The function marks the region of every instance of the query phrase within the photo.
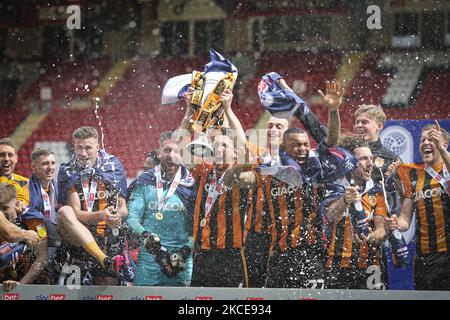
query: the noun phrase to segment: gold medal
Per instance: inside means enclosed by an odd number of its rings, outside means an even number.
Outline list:
[[[159,210],[155,215],[156,219],[159,220],[163,220],[164,216],[163,215]]]
[[[371,207],[372,205],[372,207],[376,205],[377,204],[377,200],[376,196],[368,196],[368,200]]]
[[[203,227],[206,225],[206,220],[207,219],[203,218],[200,223],[200,226]]]
[[[378,168],[382,168],[384,164],[385,160],[383,158],[377,157],[376,157],[374,161],[375,166]]]

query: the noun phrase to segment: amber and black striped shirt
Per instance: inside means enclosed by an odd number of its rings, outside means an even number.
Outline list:
[[[96,193],[94,197],[93,212],[102,210],[110,206],[115,207],[116,203],[116,195],[111,188],[107,185],[101,180],[97,179],[97,189]],[[82,186],[80,180],[71,188],[70,193],[77,192],[80,199],[81,206],[81,210],[87,211]],[[100,236],[104,236],[106,231],[106,221],[102,220],[96,224],[95,228],[96,234]],[[89,187],[90,185],[93,178],[89,178]]]
[[[322,241],[320,222],[317,217],[318,199],[318,190],[316,186],[309,184],[302,188],[289,185],[270,176],[261,176],[259,172],[255,171],[256,175],[257,187],[252,190],[249,199],[249,204],[247,212],[247,220],[245,226],[246,231],[253,232],[264,232],[269,231],[271,236],[271,250],[284,251],[306,245],[309,246],[317,246],[318,250],[322,250]]]
[[[440,252],[447,252],[450,247],[450,197],[442,186],[424,170],[425,164],[401,164],[398,169],[398,174],[404,186],[405,197],[409,198],[413,200],[413,212],[416,212],[416,251],[420,254],[426,254]],[[443,175],[443,162],[441,164],[433,168],[438,174]]]
[[[345,214],[343,218],[338,223],[333,226],[327,249],[327,255],[326,268],[330,269],[333,265],[338,268],[349,269],[355,267],[359,269],[366,270],[369,265],[376,265],[380,266],[381,260],[381,251],[380,246],[374,244],[362,243],[360,244],[353,240],[353,235],[354,229],[351,223],[349,215]],[[382,193],[375,189],[371,189],[362,196],[362,202],[366,215],[369,219],[369,225],[374,231],[374,225],[373,218],[375,215],[384,217],[387,216],[387,210]]]
[[[205,205],[208,195],[209,185],[213,177],[213,166],[208,164],[200,164],[192,172],[196,182],[196,187],[197,193],[196,197],[193,221],[194,243],[197,250],[209,250],[216,249],[220,250],[227,249],[240,249],[243,245],[243,238],[245,211],[247,205],[249,194],[248,190],[237,187],[231,187],[224,186],[221,194],[218,195],[211,210],[211,215],[204,227],[200,225],[201,221],[205,218]]]

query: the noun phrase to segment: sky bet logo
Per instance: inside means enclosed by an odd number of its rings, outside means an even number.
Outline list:
[[[65,294],[58,294],[42,295],[43,294],[36,296],[36,300],[65,300],[66,296]]]
[[[97,295],[97,299],[95,300],[113,300],[113,295]]]
[[[17,293],[4,293],[3,296],[3,300],[19,300],[19,294]]]
[[[163,300],[163,296],[156,296],[151,295],[147,296],[143,296],[145,297],[139,296],[135,296],[130,299],[133,300]]]

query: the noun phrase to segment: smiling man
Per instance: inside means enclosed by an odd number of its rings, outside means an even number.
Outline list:
[[[234,144],[235,139],[228,130],[223,130],[221,135],[216,137],[214,145],[214,155],[213,164],[203,163],[196,166],[192,171],[195,179],[197,191],[193,219],[193,232],[195,253],[191,286],[200,287],[238,287],[243,284],[247,286],[247,278],[245,262],[240,254],[243,247],[244,212],[248,202],[249,193],[247,189],[236,186],[230,187],[229,182],[232,175],[230,169],[237,163],[239,147]]]
[[[55,157],[52,151],[44,149],[37,149],[31,153],[33,174],[28,183],[28,187],[30,191],[30,205],[24,213],[20,212],[21,216],[21,224],[25,229],[37,232],[40,241],[33,247],[33,253],[29,255],[29,263],[25,264],[21,270],[25,272],[19,273],[21,277],[18,283],[25,284],[35,283],[40,284],[51,284],[50,280],[48,276],[44,271],[48,265],[49,259],[49,243],[54,247],[56,242],[61,240],[56,230],[56,206],[57,192],[56,181],[54,180],[55,172]],[[50,252],[55,252],[56,248],[53,248]]]
[[[357,167],[332,183],[327,184],[327,193],[321,205],[320,213],[324,220],[324,230],[327,237],[327,260],[325,265],[326,271],[326,288],[337,289],[365,289],[378,287],[382,287],[382,277],[384,270],[381,259],[381,245],[386,238],[384,219],[387,215],[387,210],[380,187],[371,179],[373,167],[373,155],[368,145],[364,140],[354,137],[346,137],[340,145],[346,149],[352,152],[358,163]],[[367,235],[359,234],[352,218],[357,216],[357,202],[362,203],[362,211],[363,219],[369,228]],[[369,275],[367,271],[370,266],[378,268],[380,277],[374,287],[368,282]]]
[[[384,173],[388,170],[389,165],[396,161],[399,161],[399,157],[394,153],[382,145],[381,140],[379,136],[384,127],[384,124],[386,120],[386,115],[380,106],[372,105],[361,105],[355,112],[356,119],[355,120],[355,133],[369,143],[369,147],[374,157],[374,162],[378,158],[384,159],[384,163],[382,167],[382,172]],[[372,177],[376,183],[381,180],[381,176],[379,170],[373,170]]]
[[[390,231],[396,228],[403,232],[409,228],[414,212],[416,212],[416,253],[414,269],[415,290],[450,290],[450,255],[448,250],[450,246],[450,177],[448,171],[450,167],[450,154],[448,148],[450,138],[448,132],[443,129],[437,123],[425,126],[422,131],[419,147],[423,163],[409,164],[400,164],[397,171],[404,188],[404,196],[399,217],[394,215],[385,220]]]
[[[188,225],[190,211],[193,199],[193,179],[189,171],[181,162],[181,156],[177,144],[171,138],[171,132],[161,133],[160,144],[157,157],[159,164],[152,169],[145,172],[136,179],[135,185],[128,204],[129,213],[127,221],[133,233],[139,235],[143,235],[144,240],[150,233],[158,236],[161,245],[170,253],[171,258],[185,246],[192,248],[192,228]],[[136,275],[134,285],[141,286],[190,286],[192,271],[192,254],[184,257],[180,264],[184,266],[168,273],[158,255],[147,252],[142,244],[138,257]],[[173,261],[166,261],[167,264]]]
[[[299,97],[296,101],[296,110],[295,115],[307,131],[299,128],[289,128],[290,120],[273,116],[269,120],[266,127],[267,133],[267,150],[260,156],[261,172],[269,168],[273,175],[277,166],[292,166],[302,177],[304,182],[302,186],[292,184],[295,179],[293,175],[288,174],[290,179],[283,181],[261,177],[268,174],[250,173],[244,173],[241,177],[245,180],[244,184],[258,184],[253,193],[259,195],[253,197],[249,216],[246,221],[245,255],[248,268],[249,286],[254,287],[270,286],[279,287],[287,286],[292,287],[312,287],[314,282],[320,281],[323,287],[322,268],[312,264],[310,269],[304,267],[311,254],[319,258],[320,250],[315,250],[320,246],[319,241],[311,241],[315,244],[311,246],[304,243],[278,247],[278,242],[284,242],[278,238],[275,244],[275,257],[268,265],[270,244],[275,241],[271,236],[274,230],[268,230],[270,223],[278,224],[281,220],[279,210],[275,210],[273,217],[268,217],[268,208],[264,208],[264,200],[273,197],[272,202],[277,202],[281,198],[282,204],[287,203],[288,220],[284,220],[283,225],[278,227],[285,228],[289,224],[289,230],[295,230],[301,222],[312,231],[321,230],[317,227],[316,210],[317,201],[324,193],[317,190],[317,186],[322,177],[322,170],[317,151],[311,149],[311,144],[308,133],[312,136],[321,147],[320,151],[327,149],[337,144],[340,129],[339,118],[339,108],[341,104],[344,91],[340,84],[335,81],[327,81],[325,93],[319,90],[319,94],[329,111],[328,129],[323,126],[311,110]],[[280,96],[280,102],[286,109],[290,104],[285,100],[286,94],[293,94],[292,90],[281,76],[272,74],[272,81],[268,81],[267,85],[277,83],[285,93]],[[311,216],[309,220],[305,218],[300,222],[297,216],[299,199],[305,197],[308,201],[301,201],[304,209],[303,217]],[[286,194],[279,195],[278,190],[291,190]],[[270,277],[267,277],[267,268],[270,264]],[[302,239],[302,232],[298,233],[298,228],[295,233]],[[302,277],[295,276],[298,273],[304,273]],[[279,115],[280,113],[272,110],[272,114]],[[271,190],[270,195],[267,191],[266,186]]]
[[[18,161],[17,151],[18,151],[17,147],[15,143],[12,139],[8,138],[0,139],[0,182],[8,183],[13,184],[16,188],[18,192],[17,198],[23,206],[29,206],[29,194],[27,185],[28,179],[13,172]]]
[[[73,158],[67,163],[61,165],[58,176],[58,204],[63,205],[58,212],[58,230],[63,238],[69,245],[71,263],[82,268],[82,284],[106,284],[115,285],[119,284],[118,272],[123,271],[121,261],[125,261],[124,235],[121,231],[122,221],[128,214],[125,198],[126,194],[126,179],[121,162],[114,156],[106,153],[104,149],[100,149],[98,131],[93,127],[84,126],[75,130],[73,134],[74,149],[75,153]]]
[[[272,165],[277,165],[280,161],[278,152],[283,140],[283,134],[290,126],[289,120],[285,118],[279,118],[272,116],[268,121],[266,126],[267,142],[267,148],[265,152],[260,156],[260,163],[269,163]]]
[[[35,210],[40,213],[44,217],[49,220],[55,225],[57,222],[57,184],[55,179],[56,169],[56,161],[54,153],[50,150],[44,149],[36,149],[31,155],[33,173],[29,181],[30,199],[30,210]]]

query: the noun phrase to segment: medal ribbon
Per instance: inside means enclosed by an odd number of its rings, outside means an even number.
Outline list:
[[[81,179],[81,181],[83,192],[86,209],[88,212],[92,212],[93,207],[95,200],[95,194],[97,191],[97,181],[94,179],[92,179],[91,183],[89,188],[89,179],[85,178],[86,179]]]
[[[161,169],[160,165],[159,165],[155,167],[156,186],[157,190],[158,206],[158,211],[160,211],[167,199],[174,194],[181,180],[181,168],[180,166],[174,178],[166,195],[163,200],[163,184],[161,176]]]
[[[214,168],[213,175],[208,191],[208,194],[205,205],[205,215],[204,219],[205,221],[209,221],[211,214],[212,207],[221,191],[222,191],[223,185],[223,184],[222,180],[225,174],[224,172],[221,177],[217,182],[217,178],[215,169]]]
[[[442,176],[435,171],[432,167],[427,164],[425,164],[425,171],[433,178],[439,182],[442,186],[448,195],[450,196],[450,186],[449,181],[450,179],[449,174],[445,165],[443,167],[443,176]]]
[[[41,186],[41,192],[44,205],[44,214],[43,212],[44,217],[53,221],[56,216],[56,212],[55,205],[56,201],[55,196],[55,192],[54,188],[52,184],[50,184],[50,195],[46,192],[44,188]]]

